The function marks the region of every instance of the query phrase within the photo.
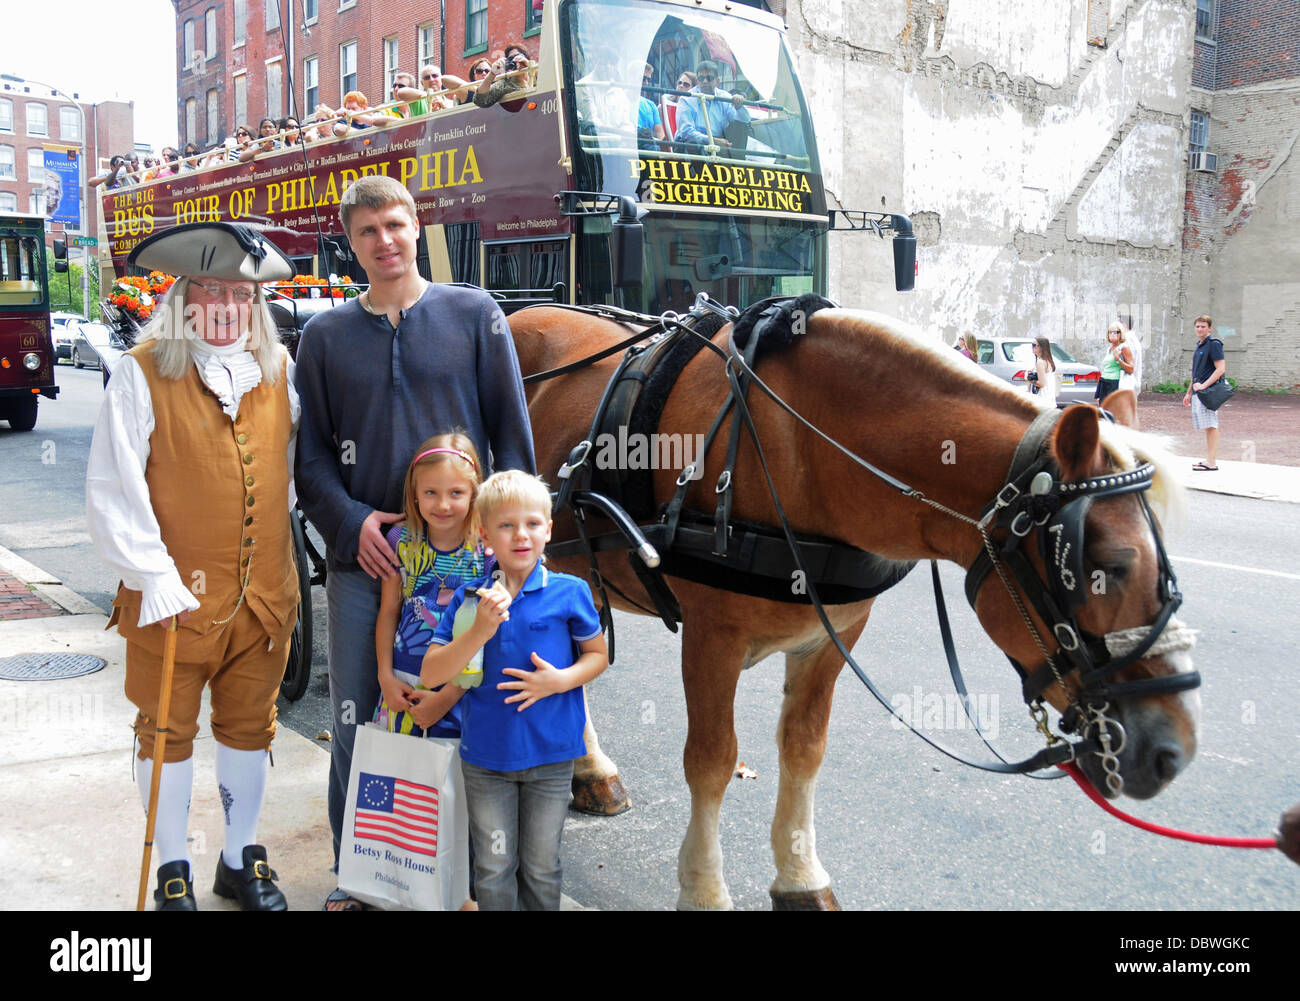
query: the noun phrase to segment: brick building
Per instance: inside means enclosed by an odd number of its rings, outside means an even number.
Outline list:
[[[1198,0],[1183,252],[1182,367],[1189,368],[1193,344],[1192,319],[1200,313],[1211,313],[1224,344],[1229,373],[1250,387],[1288,389],[1300,384],[1300,245],[1294,236],[1300,217],[1300,166],[1294,153],[1300,130],[1300,0]]]
[[[101,172],[113,154],[131,152],[134,147],[133,104],[116,101],[93,103],[81,100],[78,94],[72,94],[76,105],[38,85],[5,82],[0,87],[0,210],[45,214],[45,180],[43,163],[45,147],[80,147],[82,118],[77,111],[78,104],[84,114],[88,154],[85,168],[87,180]],[[89,216],[89,235],[98,235],[93,211]],[[51,226],[54,235],[61,234],[63,226],[56,223]]]

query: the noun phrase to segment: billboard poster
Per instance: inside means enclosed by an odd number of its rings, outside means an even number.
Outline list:
[[[46,147],[44,151],[44,213],[51,222],[59,222],[69,229],[84,232],[81,219],[81,193],[79,172],[78,151],[74,149]]]

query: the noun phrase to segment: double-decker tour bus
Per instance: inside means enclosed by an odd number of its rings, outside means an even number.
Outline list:
[[[915,251],[906,217],[884,213],[828,213],[811,121],[778,17],[758,8],[713,0],[548,0],[543,12],[539,58],[518,89],[486,109],[470,103],[260,155],[247,163],[226,163],[104,193],[101,206],[108,236],[100,245],[107,288],[136,244],[161,228],[194,221],[235,221],[259,227],[308,273],[364,279],[338,223],[337,206],[345,187],[360,176],[385,173],[409,187],[422,227],[418,266],[429,280],[474,283],[497,295],[505,309],[536,300],[615,305],[648,313],[687,308],[701,292],[741,308],[767,296],[827,291],[827,232],[837,215],[844,228],[895,231],[896,285],[910,288]]]
[[[54,378],[55,353],[52,341],[45,250],[45,220],[41,215],[0,214],[0,419],[6,419],[14,431],[29,431],[36,426],[39,396],[55,399],[58,392]]]

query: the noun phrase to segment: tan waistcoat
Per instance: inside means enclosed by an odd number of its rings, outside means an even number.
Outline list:
[[[181,579],[201,604],[179,630],[177,660],[203,662],[217,649],[241,600],[256,616],[269,638],[285,643],[294,623],[299,596],[289,523],[287,450],[292,427],[285,371],[274,387],[265,381],[244,395],[233,423],[191,364],[182,380],[165,379],[157,373],[151,341],[129,352],[142,367],[150,391],[155,419],[145,477],[164,545],[175,563]],[[122,585],[115,599],[114,619],[123,638],[161,655],[164,630],[157,624],[140,629],[137,624],[143,595]]]

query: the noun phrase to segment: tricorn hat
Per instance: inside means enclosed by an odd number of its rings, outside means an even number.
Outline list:
[[[189,277],[208,276],[229,281],[267,282],[288,280],[296,274],[295,266],[280,249],[248,226],[223,222],[183,224],[160,232],[139,243],[128,257],[128,265]]]

